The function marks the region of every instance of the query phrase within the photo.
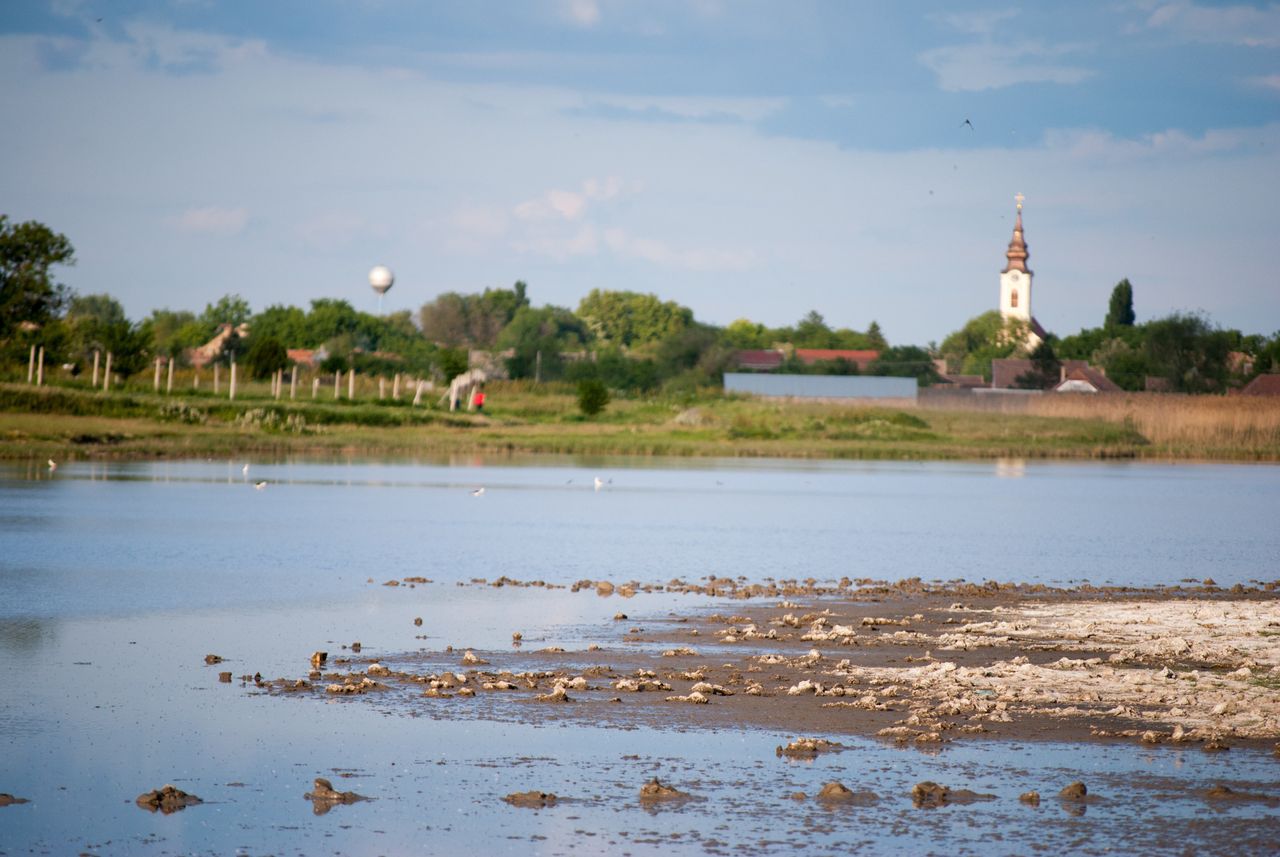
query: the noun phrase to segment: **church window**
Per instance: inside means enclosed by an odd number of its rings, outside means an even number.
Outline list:
[[[1010,304],[1012,308],[1018,308],[1018,292],[1016,289],[1011,292]]]

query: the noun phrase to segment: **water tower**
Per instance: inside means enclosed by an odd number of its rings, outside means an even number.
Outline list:
[[[371,287],[378,295],[378,310],[380,316],[382,312],[382,296],[394,285],[394,274],[387,266],[377,265],[369,272],[369,282]]]

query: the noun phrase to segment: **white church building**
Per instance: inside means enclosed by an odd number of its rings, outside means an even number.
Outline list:
[[[999,308],[1002,318],[1006,321],[1015,320],[1028,325],[1028,333],[1025,345],[1028,351],[1032,350],[1044,340],[1045,332],[1032,313],[1032,289],[1033,273],[1027,265],[1029,253],[1024,234],[1022,219],[1023,195],[1019,193],[1016,197],[1016,219],[1011,240],[1006,251],[1007,264],[1000,274],[1000,293]]]

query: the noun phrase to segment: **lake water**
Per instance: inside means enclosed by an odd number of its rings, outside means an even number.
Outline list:
[[[930,756],[861,740],[853,751],[800,766],[777,761],[772,748],[793,736],[757,731],[627,730],[390,716],[371,707],[261,697],[216,682],[217,669],[294,676],[310,651],[360,639],[369,651],[509,646],[513,626],[541,645],[580,645],[617,610],[618,601],[556,591],[454,586],[474,578],[664,582],[674,577],[859,578],[1163,585],[1211,577],[1221,586],[1280,578],[1280,469],[1273,466],[1043,463],[836,463],[540,459],[524,461],[370,462],[235,462],[81,463],[0,466],[0,789],[32,801],[0,810],[0,853],[558,853],[788,853],[794,850],[1025,853],[1051,842],[1077,852],[1184,850],[1239,854],[1277,839],[1276,809],[1248,803],[1214,812],[1235,838],[1224,839],[1203,822],[1204,804],[1176,783],[1222,779],[1276,792],[1277,762],[1265,754],[975,741]],[[948,781],[1009,799],[925,814],[900,801],[834,816],[809,804],[761,811],[751,796],[815,790],[828,779],[866,780],[881,794],[905,794],[918,779]],[[1021,790],[1083,775],[1099,792],[1117,794],[1135,779],[1166,784],[1158,813],[1138,819],[1122,799],[1091,806],[1085,818],[1051,806],[1030,818],[1014,799]],[[634,800],[637,782],[656,773],[708,798],[675,811],[646,812]],[[336,770],[353,775],[338,784],[377,799],[315,817],[301,793]],[[149,815],[133,805],[133,797],[170,781],[208,801],[174,816]],[[552,789],[572,799],[542,813],[510,809],[496,798],[526,788]],[[715,604],[711,600],[655,593],[626,602],[632,617]],[[436,581],[410,590],[379,585],[410,575]],[[211,651],[228,658],[225,667],[203,665]]]

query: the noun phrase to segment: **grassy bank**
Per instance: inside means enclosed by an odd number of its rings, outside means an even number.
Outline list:
[[[581,417],[568,387],[494,383],[484,414],[450,413],[432,403],[414,408],[405,400],[276,400],[252,386],[234,402],[209,394],[161,395],[136,390],[107,394],[86,389],[0,384],[0,458],[21,459],[112,457],[218,457],[251,454],[347,454],[400,455],[474,453],[539,453],[862,459],[1046,458],[1151,458],[1280,461],[1280,403],[1255,404],[1236,399],[1187,398],[1175,403],[1157,399],[1061,397],[996,409],[961,408],[953,404],[892,408],[830,403],[794,403],[726,397],[711,393],[681,400],[657,398],[616,400],[596,420]]]

